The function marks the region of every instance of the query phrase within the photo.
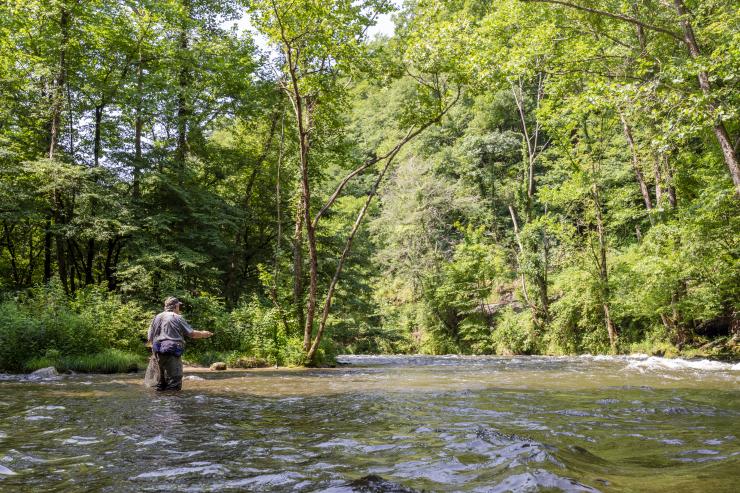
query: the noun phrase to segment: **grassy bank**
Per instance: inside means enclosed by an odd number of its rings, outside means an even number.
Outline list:
[[[52,366],[59,371],[110,373],[137,371],[145,368],[147,353],[144,346],[147,328],[158,307],[148,307],[97,287],[84,288],[70,298],[54,283],[0,297],[0,371],[21,373]],[[282,320],[275,308],[256,299],[228,311],[220,299],[206,295],[186,298],[186,318],[197,329],[214,331],[214,336],[208,339],[188,341],[184,360],[186,364],[208,367],[215,362],[225,362],[229,368],[252,368],[278,366],[301,366],[305,364],[302,335]],[[316,366],[332,366],[336,354],[347,353],[500,354],[541,354],[568,355],[584,353],[607,354],[609,346],[603,330],[581,331],[576,334],[543,334],[532,328],[527,312],[515,313],[508,311],[495,320],[495,328],[467,333],[458,343],[446,336],[447,344],[435,344],[443,337],[426,331],[420,344],[401,344],[391,347],[374,344],[359,344],[357,338],[340,337],[331,326],[314,362]],[[733,361],[740,360],[740,342],[724,333],[713,338],[696,334],[679,348],[671,343],[670,335],[660,329],[642,335],[625,330],[620,336],[618,352],[622,354],[639,353],[666,357],[705,358]],[[387,329],[398,339],[413,339],[403,328],[394,326]]]
[[[24,369],[29,372],[48,367],[54,367],[60,372],[101,373],[123,373],[140,371],[146,368],[147,361],[145,355],[113,349],[109,349],[99,353],[87,355],[69,355],[51,354],[47,356],[33,358],[26,363]]]
[[[58,284],[52,283],[15,293],[7,293],[0,297],[0,371],[19,373],[52,366],[61,371],[108,373],[135,371],[144,368],[147,352],[144,345],[149,324],[159,307],[147,307],[138,302],[107,291],[104,287],[91,286],[77,291],[73,296],[67,296]],[[232,310],[227,310],[220,299],[206,295],[190,298],[185,294],[186,308],[185,316],[195,329],[214,331],[214,336],[208,339],[187,341],[186,363],[208,367],[212,362],[223,361],[231,368],[247,368],[271,366],[301,366],[304,356],[301,337],[285,333],[284,325],[278,322],[276,310],[255,300],[243,304]],[[318,362],[322,364],[333,361],[334,347],[326,344],[318,351]]]

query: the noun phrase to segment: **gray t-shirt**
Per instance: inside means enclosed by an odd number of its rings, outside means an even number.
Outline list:
[[[173,312],[165,311],[155,316],[151,323],[148,333],[148,340],[153,343],[168,340],[184,343],[186,337],[192,337],[193,329],[185,320],[182,316]]]

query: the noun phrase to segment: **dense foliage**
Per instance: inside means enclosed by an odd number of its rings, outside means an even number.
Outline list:
[[[216,330],[213,340],[194,342],[190,359],[203,363],[226,358],[231,365],[318,363],[340,351],[503,354],[599,352],[683,348],[740,331],[740,237],[738,151],[740,144],[740,16],[735,2],[680,0],[672,2],[594,0],[410,1],[395,9],[395,36],[369,39],[368,29],[394,6],[381,0],[236,1],[230,0],[117,1],[34,0],[0,5],[0,292],[0,368],[18,371],[80,355],[104,354],[128,367],[124,354],[145,354],[142,340],[148,321],[168,295],[184,298],[186,316],[197,328]]]

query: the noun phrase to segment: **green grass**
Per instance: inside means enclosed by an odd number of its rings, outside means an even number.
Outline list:
[[[25,363],[25,369],[30,372],[42,368],[53,366],[60,372],[70,371],[86,373],[122,373],[139,371],[144,369],[147,363],[145,357],[139,354],[113,349],[107,349],[102,352],[88,355],[54,355],[34,358]]]

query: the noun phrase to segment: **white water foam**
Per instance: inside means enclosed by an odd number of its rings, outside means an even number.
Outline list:
[[[681,370],[688,369],[704,371],[740,371],[740,364],[734,364],[726,363],[704,359],[700,360],[687,360],[680,358],[672,359],[652,356],[645,359],[634,359],[629,362],[628,368],[641,370]]]
[[[161,434],[156,436],[138,443],[136,444],[141,446],[145,446],[162,443],[167,444],[171,444],[175,443],[175,442],[164,437]]]
[[[95,437],[73,436],[65,440],[57,439],[62,441],[62,445],[81,445],[81,446],[94,444],[101,442]]]

